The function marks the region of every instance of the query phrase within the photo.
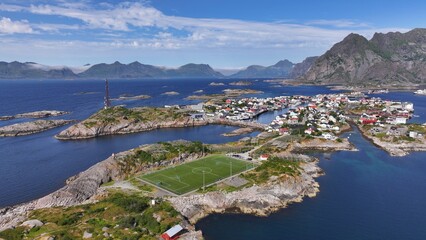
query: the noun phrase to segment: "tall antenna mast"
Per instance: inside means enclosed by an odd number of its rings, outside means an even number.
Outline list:
[[[104,109],[107,109],[112,106],[111,105],[109,94],[109,88],[108,81],[109,80],[105,79],[105,90],[104,105]]]

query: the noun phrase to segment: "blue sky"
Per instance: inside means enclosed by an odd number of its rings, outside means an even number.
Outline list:
[[[0,4],[0,49],[2,61],[32,61],[44,64],[78,66],[88,63],[113,62],[117,60],[124,63],[136,61],[149,64],[174,67],[190,62],[199,63],[207,63],[216,68],[238,68],[253,64],[271,65],[282,59],[298,62],[309,56],[320,55],[351,32],[359,33],[370,39],[375,32],[401,31],[405,32],[413,28],[426,26],[426,1],[412,1],[408,4],[401,1],[377,1],[371,0],[339,1],[229,0],[180,0],[100,1],[83,0],[79,1],[59,0],[55,1],[39,0],[22,1],[18,0],[2,0]]]

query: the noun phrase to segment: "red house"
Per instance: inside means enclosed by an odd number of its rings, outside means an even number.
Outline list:
[[[379,120],[375,119],[369,119],[361,118],[360,120],[362,124],[374,124]]]
[[[279,131],[280,134],[283,135],[289,135],[289,129],[287,128],[280,128]]]
[[[180,237],[179,232],[181,232],[183,229],[183,227],[178,224],[168,230],[160,236],[165,240],[175,240],[179,238]]]

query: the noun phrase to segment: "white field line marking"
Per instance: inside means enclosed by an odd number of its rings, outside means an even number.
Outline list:
[[[144,183],[152,186],[163,191],[168,193],[169,194],[173,196],[177,196],[182,195],[174,192],[172,192],[172,191],[165,188],[160,187],[145,179],[138,178],[140,181]]]

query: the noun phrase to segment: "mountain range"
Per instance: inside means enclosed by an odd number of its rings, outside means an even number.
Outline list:
[[[266,66],[252,65],[236,73],[229,76],[231,78],[297,78],[303,76],[308,70],[318,57],[307,57],[303,62],[294,64],[290,61],[286,59],[282,60],[271,66]]]
[[[266,67],[257,65],[252,65],[248,67],[247,68],[229,76],[231,78],[258,78],[281,77],[288,77],[293,68],[295,64],[286,59],[286,60],[279,61],[279,62],[274,65]]]
[[[340,85],[367,86],[390,85],[407,86],[415,84],[426,84],[426,29],[418,28],[405,33],[395,32],[385,33],[377,33],[369,40],[362,36],[354,33],[350,34],[320,57],[308,57],[303,62],[295,64],[288,60],[283,60],[271,66],[252,65],[231,75],[226,76],[205,64],[196,64],[190,63],[174,69],[143,64],[138,62],[127,64],[116,62],[109,64],[103,63],[85,66],[81,68],[57,67],[52,67],[30,62],[23,63],[17,62],[0,62],[0,79],[97,79],[101,78],[120,79],[167,78],[202,78],[206,79],[227,78],[286,78],[297,79],[297,82],[323,85],[336,84]]]
[[[100,79],[108,78],[111,79],[136,79],[159,78],[202,78],[207,79],[230,78],[279,78],[298,77],[304,74],[309,68],[313,61],[309,60],[314,58],[308,58],[301,63],[295,64],[287,60],[280,61],[274,65],[267,67],[256,65],[250,66],[243,70],[229,76],[224,75],[218,71],[216,71],[207,64],[196,64],[190,63],[174,69],[143,64],[136,61],[128,64],[124,64],[117,61],[111,64],[102,63],[93,65],[87,65],[80,68],[72,68],[64,66],[54,67],[39,64],[32,62],[0,62],[0,79]]]
[[[122,79],[149,78],[223,78],[224,76],[220,73],[214,70],[208,64],[187,64],[175,69],[170,69],[150,65],[142,64],[138,62],[134,62],[129,64],[123,64],[117,61],[111,64],[107,64],[103,63],[90,66],[82,69],[74,70],[68,67],[51,67],[31,62],[22,63],[14,61],[9,63],[5,62],[0,62],[0,79],[95,79],[99,78]]]
[[[331,84],[365,86],[387,86],[391,85],[406,86],[414,84],[422,84],[426,83],[426,29],[414,29],[405,33],[395,32],[385,33],[377,33],[369,40],[360,35],[352,33],[335,45],[323,55],[319,57],[303,77],[299,79],[303,81],[316,84]]]

